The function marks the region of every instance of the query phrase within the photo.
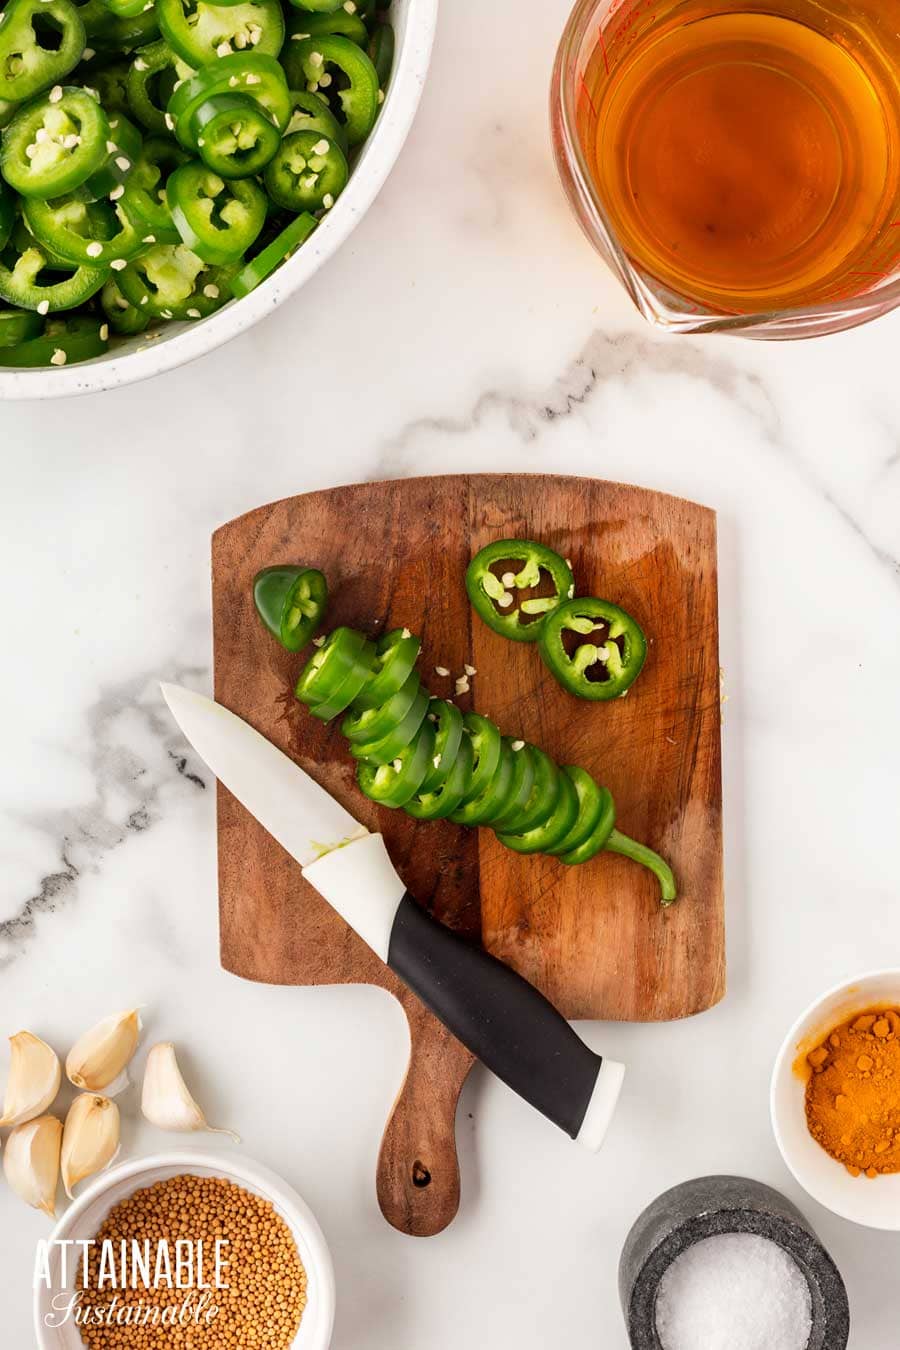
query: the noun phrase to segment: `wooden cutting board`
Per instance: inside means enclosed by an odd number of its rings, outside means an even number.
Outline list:
[[[357,485],[289,498],[246,514],[217,530],[212,543],[215,696],[287,752],[368,827],[383,832],[398,871],[414,896],[445,923],[484,945],[535,983],[570,1017],[646,1021],[685,1017],[710,1007],[723,996],[725,975],[720,774],[720,702],[715,515],[697,504],[631,486],[558,476],[462,475]],[[255,618],[250,585],[259,568],[282,561],[309,562],[327,573],[331,596],[327,627],[348,623],[372,634],[404,624],[424,639],[420,670],[432,693],[455,698],[453,677],[472,664],[471,691],[455,701],[493,717],[507,733],[533,740],[562,763],[580,763],[611,789],[618,807],[617,826],[667,856],[681,885],[678,904],[662,912],[655,878],[628,860],[606,855],[573,869],[547,858],[523,858],[503,848],[490,832],[464,829],[445,822],[419,823],[368,802],[355,787],[354,765],[336,723],[323,727],[291,695],[303,658],[283,652]],[[390,990],[405,1008],[411,1034],[410,1065],[382,1142],[377,1177],[378,1202],[390,1224],[412,1235],[441,1231],[457,1212],[460,1187],[453,1118],[471,1058],[301,877],[300,869],[220,785],[218,801],[222,965],[244,978],[279,984],[371,983]],[[462,579],[476,549],[499,537],[535,537],[572,561],[578,592],[612,598],[635,616],[649,637],[648,662],[627,698],[590,706],[559,689],[531,645],[510,643],[487,629],[470,608]]]

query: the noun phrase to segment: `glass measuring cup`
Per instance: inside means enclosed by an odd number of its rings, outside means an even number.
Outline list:
[[[678,291],[640,264],[627,249],[600,188],[594,156],[598,123],[597,92],[615,80],[630,52],[663,24],[678,25],[681,11],[696,14],[697,0],[579,0],[568,22],[557,53],[551,88],[551,123],[555,158],[564,189],[584,232],[610,266],[645,319],[674,333],[719,332],[766,339],[806,337],[836,332],[860,324],[900,306],[900,192],[888,195],[878,223],[851,267],[813,303],[751,311]],[[767,0],[710,0],[706,14],[771,13],[821,30],[850,53],[864,31],[867,47],[876,44],[878,57],[886,70],[900,72],[900,3],[896,0]],[[894,162],[900,154],[900,144],[888,146]]]

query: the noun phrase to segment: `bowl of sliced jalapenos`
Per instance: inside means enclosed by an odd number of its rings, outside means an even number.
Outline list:
[[[0,398],[47,398],[120,386],[186,363],[246,329],[299,288],[333,254],[367,210],[391,170],[410,128],[429,63],[438,0],[24,0],[8,0],[0,15]]]

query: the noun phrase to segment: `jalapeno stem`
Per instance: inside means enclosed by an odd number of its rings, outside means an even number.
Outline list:
[[[629,858],[651,870],[659,880],[661,892],[661,903],[664,907],[672,904],[677,899],[677,889],[673,872],[664,859],[652,850],[618,831],[614,827],[604,849]]]

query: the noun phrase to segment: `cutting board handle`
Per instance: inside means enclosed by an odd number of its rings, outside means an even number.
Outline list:
[[[455,1117],[461,1089],[473,1062],[473,1056],[429,1013],[414,995],[403,990],[398,999],[406,1012],[410,1033],[410,1063],[382,1139],[377,1171],[377,1197],[383,1215],[394,1228],[413,1236],[434,1236],[450,1224],[458,1211],[460,1200],[460,1173],[456,1147]]]

